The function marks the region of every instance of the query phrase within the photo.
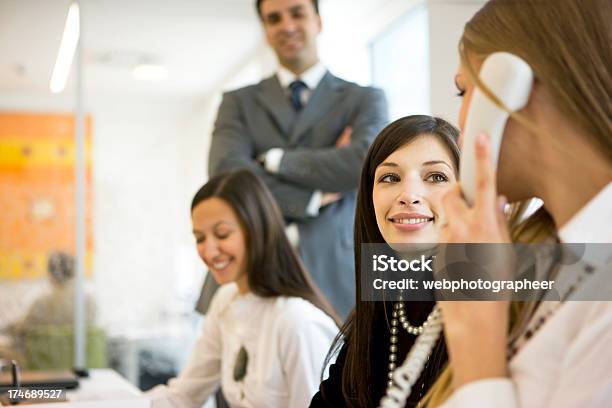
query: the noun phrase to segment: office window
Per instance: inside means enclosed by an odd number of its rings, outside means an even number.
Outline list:
[[[413,114],[430,114],[430,109],[428,37],[428,14],[424,4],[416,7],[408,13],[400,17],[376,38],[370,44],[371,51],[373,84],[385,91],[389,103],[390,119],[394,120],[400,117]]]

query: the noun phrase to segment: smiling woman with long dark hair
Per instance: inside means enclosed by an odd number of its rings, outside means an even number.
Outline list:
[[[313,283],[287,238],[281,214],[270,192],[258,177],[244,169],[215,176],[197,192],[192,202],[191,217],[198,253],[217,282],[222,285],[215,295],[204,323],[204,329],[183,372],[166,387],[160,387],[150,392],[154,407],[200,407],[220,384],[230,407],[295,407],[306,406],[317,388],[327,350],[338,331],[335,312]]]
[[[361,245],[369,243],[437,243],[445,219],[440,198],[456,183],[459,158],[459,151],[457,146],[458,130],[442,119],[423,115],[416,115],[398,119],[380,133],[370,148],[363,165],[359,187],[355,223],[356,307],[343,327],[335,345],[335,351],[341,346],[336,363],[330,367],[330,377],[321,384],[320,390],[311,403],[311,407],[370,407],[378,405],[388,385],[390,370],[403,361],[417,338],[412,329],[421,327],[433,310],[434,302],[372,302],[362,301],[361,273]],[[413,387],[415,391],[406,403],[407,407],[416,406],[434,382],[447,360],[444,342],[441,338],[436,344],[423,373]],[[397,321],[403,316],[401,324]]]

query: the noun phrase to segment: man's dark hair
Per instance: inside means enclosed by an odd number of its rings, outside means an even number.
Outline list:
[[[260,17],[262,17],[261,12],[261,3],[265,0],[256,0],[256,6],[257,12]],[[316,13],[319,14],[319,0],[311,0],[314,7]]]

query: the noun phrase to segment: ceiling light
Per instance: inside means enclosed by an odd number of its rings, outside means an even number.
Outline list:
[[[140,64],[135,66],[132,72],[133,78],[137,80],[144,81],[160,81],[166,78],[168,73],[166,66],[157,64]]]
[[[79,7],[77,3],[72,3],[69,9],[62,38],[50,84],[50,90],[54,93],[59,93],[64,90],[68,77],[78,42],[80,33],[80,24]]]

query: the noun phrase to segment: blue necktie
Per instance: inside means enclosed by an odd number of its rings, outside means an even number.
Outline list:
[[[292,82],[289,86],[291,93],[291,102],[293,106],[296,111],[300,111],[303,107],[301,96],[303,91],[308,88],[306,84],[300,80],[295,80],[297,81]]]

